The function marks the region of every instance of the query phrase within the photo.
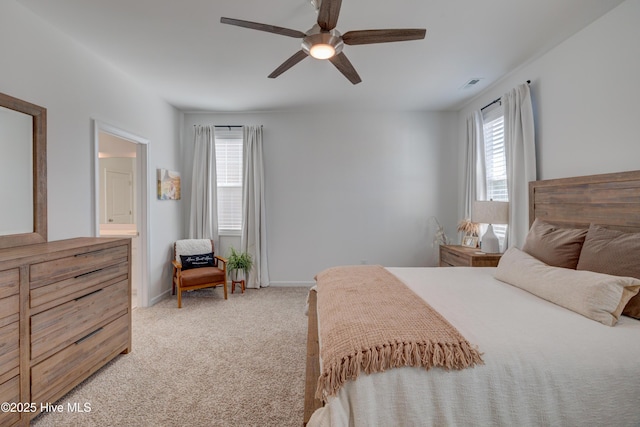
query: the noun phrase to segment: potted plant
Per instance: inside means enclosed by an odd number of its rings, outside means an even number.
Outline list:
[[[227,269],[233,281],[238,280],[238,273],[241,269],[243,272],[245,281],[248,281],[248,276],[249,272],[252,268],[253,262],[251,255],[246,252],[241,252],[236,250],[235,248],[231,247],[230,250],[230,254],[228,257],[227,265]]]

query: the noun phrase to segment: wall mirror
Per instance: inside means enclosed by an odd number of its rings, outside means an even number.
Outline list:
[[[2,204],[0,211],[0,248],[14,247],[47,241],[47,192],[46,169],[46,109],[22,100],[0,93],[0,154],[0,200]]]

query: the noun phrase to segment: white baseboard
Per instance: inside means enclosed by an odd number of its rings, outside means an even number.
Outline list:
[[[169,289],[167,290],[156,297],[151,299],[149,306],[153,306],[154,305],[160,301],[164,299],[168,296],[170,297],[171,295],[171,289]]]
[[[275,287],[311,287],[315,285],[317,283],[314,281],[271,281],[268,286]]]

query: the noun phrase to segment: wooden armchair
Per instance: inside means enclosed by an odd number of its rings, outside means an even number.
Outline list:
[[[181,308],[181,297],[182,291],[192,290],[219,286],[223,286],[224,292],[224,298],[227,299],[227,273],[226,268],[227,260],[221,257],[215,255],[213,241],[208,239],[185,239],[174,242],[174,250],[172,288],[172,294],[178,293],[178,308]]]

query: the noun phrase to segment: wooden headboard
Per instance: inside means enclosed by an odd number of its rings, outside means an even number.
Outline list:
[[[529,182],[529,221],[531,226],[536,217],[555,224],[576,228],[587,228],[592,223],[628,232],[640,232],[640,171],[625,172],[567,178],[536,181]]]

